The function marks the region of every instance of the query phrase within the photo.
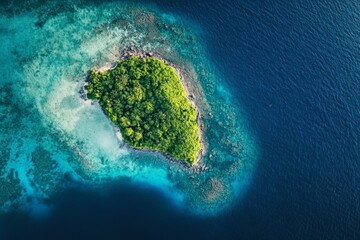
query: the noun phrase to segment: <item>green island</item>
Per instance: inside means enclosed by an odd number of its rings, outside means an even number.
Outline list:
[[[159,151],[176,160],[180,160],[192,165],[197,162],[197,156],[201,148],[196,110],[187,97],[185,90],[176,71],[162,60],[154,57],[144,57],[132,56],[124,60],[118,61],[115,68],[102,72],[91,70],[89,75],[87,84],[84,87],[87,92],[87,97],[90,99],[98,100],[102,109],[112,122],[118,126],[124,139],[127,144],[136,149],[145,149]]]

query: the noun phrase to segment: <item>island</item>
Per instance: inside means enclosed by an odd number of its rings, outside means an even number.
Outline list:
[[[126,144],[136,149],[158,151],[175,160],[179,160],[191,165],[195,164],[201,149],[201,145],[197,112],[191,101],[187,98],[185,89],[180,79],[179,75],[172,66],[168,65],[163,59],[151,56],[132,56],[117,62],[115,67],[106,71],[101,71],[91,70],[84,88],[89,99],[98,100],[103,111],[114,124],[118,126]]]

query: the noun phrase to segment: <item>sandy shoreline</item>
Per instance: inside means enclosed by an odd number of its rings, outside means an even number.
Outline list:
[[[178,75],[186,93],[186,96],[194,107],[197,115],[196,119],[198,126],[199,132],[199,136],[201,148],[196,158],[196,162],[192,167],[196,167],[203,163],[202,159],[205,155],[207,150],[206,147],[206,143],[204,137],[204,123],[202,119],[202,113],[201,109],[197,106],[195,102],[198,96],[196,96],[195,91],[191,91],[191,86],[190,81],[187,80],[179,67],[174,64],[161,56],[155,53],[149,52],[146,53],[133,48],[129,48],[131,49],[124,50],[120,52],[120,58],[117,60],[123,60],[132,56],[138,56],[139,58],[152,57],[162,60],[168,65],[172,67]],[[178,162],[180,161],[175,159],[168,155],[167,155],[160,151],[148,149],[147,148],[141,149],[135,148],[126,143],[125,142],[121,134],[120,129],[118,126],[111,122],[116,132],[116,135],[119,140],[124,142],[125,145],[137,151],[142,151],[155,153],[159,153],[169,160],[173,162]],[[107,71],[116,67],[116,61],[111,64],[107,64],[100,68],[94,70],[101,72]],[[82,87],[80,91],[81,96],[86,100],[88,100],[86,96],[86,91],[83,87],[87,84],[85,82]],[[190,165],[181,160],[186,166],[190,166]]]

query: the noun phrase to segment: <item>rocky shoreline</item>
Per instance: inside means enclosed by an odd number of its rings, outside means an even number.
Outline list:
[[[199,131],[199,136],[201,148],[197,156],[196,163],[192,166],[191,166],[183,161],[181,161],[174,159],[169,155],[164,154],[163,152],[149,149],[146,148],[142,149],[138,149],[131,146],[125,143],[121,147],[125,145],[137,151],[142,151],[155,153],[159,153],[165,157],[168,160],[172,162],[182,162],[186,166],[195,168],[195,173],[207,170],[207,167],[203,163],[203,158],[206,153],[206,143],[204,137],[204,129],[205,125],[202,119],[202,111],[195,103],[197,97],[194,93],[197,91],[191,91],[191,87],[190,82],[186,79],[182,73],[181,69],[179,68],[173,63],[159,55],[155,53],[151,52],[144,52],[131,47],[130,48],[120,51],[120,56],[119,60],[124,60],[132,56],[138,56],[139,58],[154,57],[158,59],[163,60],[165,63],[173,68],[179,77],[187,97],[195,109],[197,115],[196,120],[198,125]],[[116,67],[116,61],[110,65],[106,65],[103,67],[96,69],[96,71],[101,72],[107,71],[111,69]],[[84,100],[88,100],[86,91],[83,87],[86,85],[87,79],[82,86],[79,92],[81,96]],[[116,132],[116,136],[117,136],[119,140],[123,141],[119,127],[112,123],[113,126]]]

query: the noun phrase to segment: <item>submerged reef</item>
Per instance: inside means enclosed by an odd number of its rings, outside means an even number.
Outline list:
[[[197,156],[201,148],[195,108],[190,102],[177,74],[174,69],[163,61],[154,57],[146,57],[140,58],[135,56],[118,62],[116,66],[112,69],[104,72],[90,71],[87,84],[84,87],[87,92],[87,98],[99,100],[100,105],[105,113],[113,123],[119,126],[122,136],[127,144],[137,149],[144,149],[160,151],[176,160],[181,160],[191,165],[195,164]]]
[[[89,4],[85,1],[78,3],[74,1],[49,1],[25,7],[20,4],[18,9],[0,8],[0,118],[0,211],[10,211],[17,208],[30,210],[43,209],[52,202],[52,198],[70,186],[90,186],[101,191],[102,185],[123,180],[142,186],[147,186],[161,190],[175,205],[192,213],[203,214],[214,214],[231,206],[245,191],[256,163],[257,149],[240,103],[231,94],[224,78],[217,70],[204,48],[201,33],[194,23],[170,13],[165,13],[153,7],[132,3],[117,2]],[[128,146],[123,139],[119,138],[112,122],[103,112],[98,103],[91,101],[84,101],[79,96],[89,69],[110,69],[130,48],[145,52],[154,52],[176,66],[186,81],[182,82],[189,93],[188,97],[201,113],[201,120],[198,124],[203,134],[205,155],[190,169],[179,161],[168,161],[162,154],[136,150]]]

